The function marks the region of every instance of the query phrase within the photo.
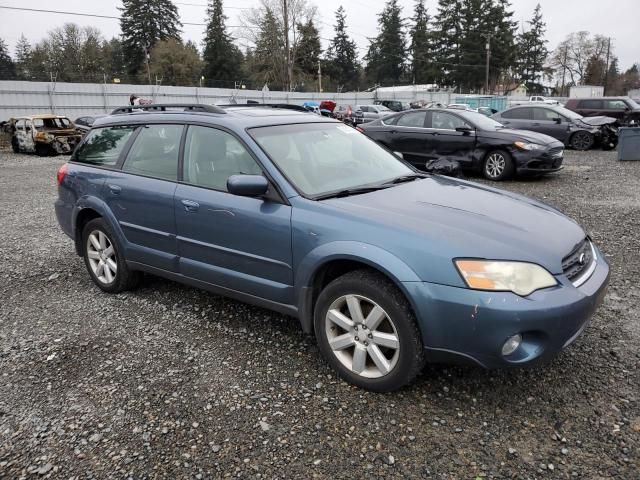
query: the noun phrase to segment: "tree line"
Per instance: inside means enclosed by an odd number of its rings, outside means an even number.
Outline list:
[[[182,26],[175,4],[170,0],[123,0],[120,19],[121,35],[107,41],[97,29],[68,23],[49,32],[45,38],[32,46],[23,35],[16,46],[14,58],[9,55],[5,43],[0,40],[0,78],[76,82],[98,82],[147,83],[169,85],[261,88],[265,86],[273,90],[345,91],[391,85],[428,84],[461,92],[507,93],[523,84],[531,94],[543,92],[543,85],[553,84],[557,93],[566,95],[571,85],[587,84],[606,85],[608,94],[624,94],[626,89],[640,87],[637,64],[625,72],[620,72],[612,41],[602,36],[581,32],[572,33],[552,51],[547,48],[546,27],[539,4],[528,21],[517,24],[510,0],[440,0],[434,13],[429,12],[423,0],[417,0],[407,19],[397,0],[388,0],[377,19],[377,36],[370,38],[368,47],[361,52],[350,34],[345,10],[341,6],[335,13],[332,37],[325,39],[328,48],[323,50],[319,31],[317,8],[307,0],[260,0],[258,6],[244,11],[240,19],[242,26],[232,34],[228,31],[222,0],[208,0],[206,26],[201,50],[192,41],[184,42],[181,37]]]

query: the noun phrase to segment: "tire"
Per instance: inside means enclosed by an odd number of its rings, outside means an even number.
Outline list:
[[[488,153],[483,164],[483,175],[488,179],[494,181],[501,181],[512,177],[515,172],[515,167],[511,155],[507,152],[500,150],[495,150]]]
[[[88,222],[85,226],[82,233],[82,245],[85,264],[91,278],[100,289],[108,293],[117,293],[134,288],[138,284],[141,277],[141,273],[129,269],[119,247],[113,239],[115,238],[110,228],[102,218],[97,218]]]
[[[37,145],[36,146],[35,151],[38,156],[43,157],[49,156],[51,149],[47,146],[39,144]]]
[[[314,328],[320,352],[333,369],[346,381],[361,388],[376,392],[388,392],[396,390],[410,383],[422,369],[425,361],[423,344],[413,311],[405,297],[389,280],[377,272],[366,270],[356,270],[336,279],[326,286],[319,296],[314,311]],[[356,301],[364,321],[353,322],[351,311],[358,311],[351,305]],[[371,328],[366,329],[365,321]]]
[[[595,142],[595,138],[591,133],[584,131],[578,131],[572,135],[570,142],[571,147],[575,150],[580,151],[584,151],[588,150],[592,148]]]
[[[13,152],[16,153],[20,153],[20,149],[19,144],[16,138],[14,137],[13,136],[11,143]]]

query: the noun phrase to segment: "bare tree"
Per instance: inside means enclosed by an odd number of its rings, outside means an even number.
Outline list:
[[[595,59],[606,61],[606,57],[609,39],[601,35],[596,35],[592,37],[588,31],[580,31],[569,34],[558,46],[554,51],[549,59],[548,66],[554,70],[557,79],[564,85],[578,85],[583,83],[585,79],[589,65]]]
[[[290,90],[294,88],[294,81],[293,77],[294,65],[300,41],[300,35],[296,25],[304,24],[316,17],[317,7],[309,4],[307,0],[260,0],[260,5],[243,12],[241,19],[244,37],[255,45],[259,44],[261,34],[264,30],[265,19],[268,12],[274,16],[281,33],[280,45],[273,45],[274,53],[282,52],[282,58],[278,59],[284,65],[286,88]]]

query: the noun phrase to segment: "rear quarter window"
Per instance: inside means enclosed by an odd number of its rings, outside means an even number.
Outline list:
[[[89,132],[84,142],[74,156],[73,160],[76,162],[99,166],[116,166],[121,153],[136,128],[132,126],[114,126],[94,129]]]

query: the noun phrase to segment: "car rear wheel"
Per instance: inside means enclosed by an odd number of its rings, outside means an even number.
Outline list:
[[[48,146],[44,145],[38,144],[35,150],[37,155],[41,157],[45,157],[50,155],[51,150]]]
[[[498,181],[504,180],[513,176],[515,170],[512,158],[507,152],[497,150],[489,152],[484,162],[483,169],[484,176],[489,180]]]
[[[100,217],[87,223],[83,230],[83,249],[85,264],[90,275],[95,284],[102,290],[109,293],[118,293],[134,287],[140,279],[140,272],[131,271],[127,266],[124,258],[114,240],[114,236],[105,221]]]
[[[588,132],[580,131],[573,134],[571,138],[571,147],[576,150],[580,151],[584,151],[588,150],[592,148],[594,144],[594,136]]]
[[[410,306],[400,291],[382,275],[369,270],[358,270],[347,274],[331,282],[321,293],[316,304],[314,326],[319,348],[326,360],[339,375],[348,382],[365,389],[378,392],[393,391],[411,382],[424,366],[424,352],[420,333]]]

